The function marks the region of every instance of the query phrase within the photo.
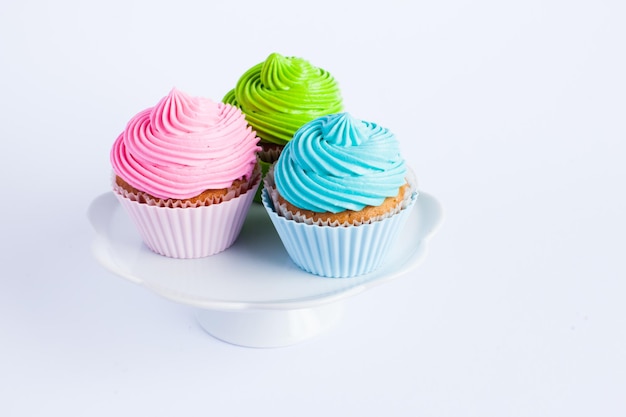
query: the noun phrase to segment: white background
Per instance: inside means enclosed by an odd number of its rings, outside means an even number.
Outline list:
[[[626,5],[620,0],[430,1],[329,2],[253,1],[192,2],[126,1],[93,2],[4,0],[0,6],[0,177],[2,183],[0,273],[0,416],[139,416],[242,415],[285,416],[626,416],[625,167],[626,147]],[[301,56],[330,71],[341,84],[347,110],[357,117],[378,122],[394,131],[424,190],[441,200],[447,214],[443,226],[431,242],[428,258],[412,273],[347,300],[347,314],[337,327],[311,341],[281,349],[249,349],[222,343],[198,328],[190,308],[171,302],[104,270],[89,253],[93,234],[85,214],[90,201],[110,188],[109,148],[129,118],[141,109],[153,105],[173,87],[219,100],[245,70],[273,52]]]

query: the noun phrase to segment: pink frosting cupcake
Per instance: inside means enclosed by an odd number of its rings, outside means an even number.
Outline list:
[[[156,253],[175,258],[196,258],[216,254],[230,247],[238,236],[260,181],[260,168],[257,160],[258,138],[238,108],[202,97],[194,97],[174,89],[153,107],[143,110],[133,117],[114,143],[110,155],[114,173],[113,190],[135,224],[145,244]]]

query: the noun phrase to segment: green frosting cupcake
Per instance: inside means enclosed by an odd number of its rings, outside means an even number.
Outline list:
[[[337,82],[328,71],[314,66],[306,60],[296,57],[286,57],[276,53],[271,53],[266,60],[252,67],[241,76],[235,87],[226,94],[222,101],[240,108],[249,124],[260,139],[259,145],[263,148],[259,155],[263,176],[266,174],[271,164],[277,160],[283,148],[292,138],[297,130],[305,124],[319,117],[343,111],[343,101]],[[260,203],[261,186],[256,195],[255,201]]]
[[[341,112],[344,108],[338,84],[334,78],[328,71],[314,66],[304,59],[296,57],[286,57],[276,53],[271,53],[266,60],[252,67],[241,76],[235,87],[224,96],[223,101],[236,106],[242,110],[247,120],[263,143],[277,145],[278,149],[286,144],[300,127],[320,116]]]

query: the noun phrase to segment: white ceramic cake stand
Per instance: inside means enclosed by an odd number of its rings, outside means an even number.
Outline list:
[[[100,263],[115,274],[141,285],[164,297],[196,308],[198,322],[208,333],[221,340],[238,345],[252,347],[276,347],[294,344],[310,338],[329,328],[340,319],[343,308],[342,300],[407,273],[418,265],[426,255],[427,240],[435,233],[443,218],[442,208],[438,201],[428,193],[420,192],[414,209],[395,246],[382,266],[370,274],[352,278],[322,278],[302,271],[290,260],[263,206],[256,203],[252,205],[239,237],[233,246],[221,253],[206,258],[185,260],[168,258],[154,253],[144,245],[135,228],[111,191],[97,197],[89,206],[88,217],[96,233],[93,243],[93,253]]]

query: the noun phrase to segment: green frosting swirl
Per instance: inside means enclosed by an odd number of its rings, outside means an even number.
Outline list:
[[[406,168],[404,159],[400,155],[399,145],[393,132],[374,123],[356,119],[347,113],[340,113],[320,117],[306,124],[297,131],[293,139],[285,147],[274,168],[274,178],[277,190],[283,198],[299,208],[319,212],[330,212],[335,213],[347,210],[360,211],[366,206],[378,206],[388,197],[396,196],[400,188],[405,182]]]
[[[265,61],[252,67],[241,76],[235,87],[224,96],[223,101],[240,108],[248,122],[263,141],[283,145],[290,141],[294,134],[301,126],[317,117],[342,111],[343,103],[338,84],[334,78],[328,71],[314,66],[304,59],[296,57],[285,57],[277,53],[272,53]]]

